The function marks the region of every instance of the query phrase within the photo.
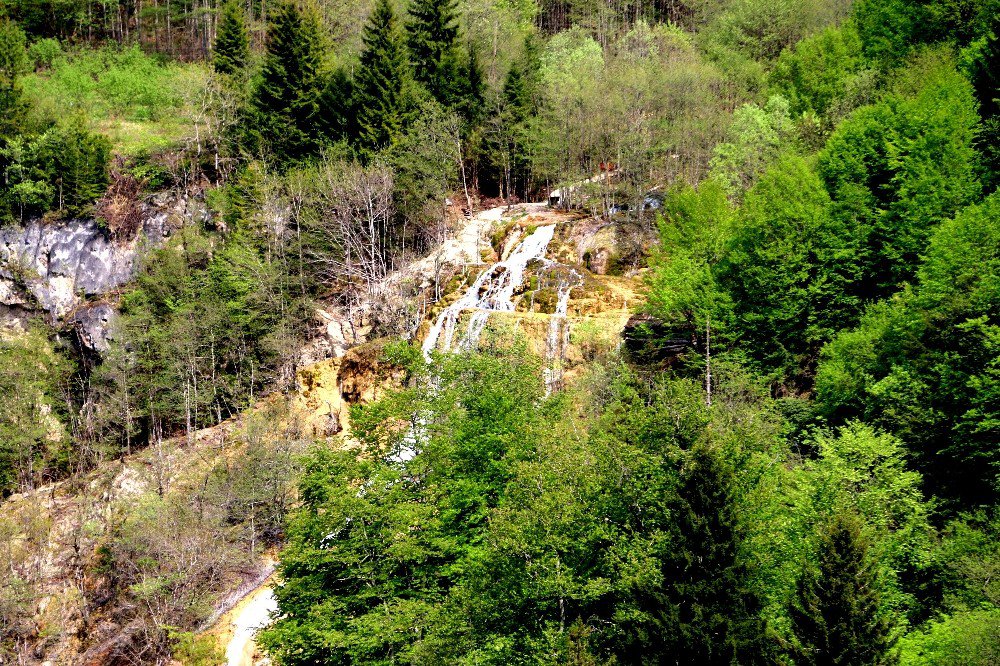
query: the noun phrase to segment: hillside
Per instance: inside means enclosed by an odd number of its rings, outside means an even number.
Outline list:
[[[996,0],[348,0],[158,0],[11,0],[0,5],[0,665],[444,664],[975,665],[1000,662],[1000,514],[1000,143],[1000,3]]]

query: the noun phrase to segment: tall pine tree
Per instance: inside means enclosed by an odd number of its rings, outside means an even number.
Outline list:
[[[278,7],[269,28],[267,52],[259,80],[255,88],[251,104],[251,120],[247,128],[250,135],[250,147],[271,152],[280,163],[306,156],[315,149],[318,136],[316,125],[319,98],[323,82],[319,72],[321,63],[321,45],[318,21],[312,13],[302,14],[293,3],[284,3]]]
[[[333,143],[356,136],[357,132],[354,104],[354,82],[345,69],[339,68],[327,75],[319,101],[319,109],[317,126],[321,139],[328,143]]]
[[[214,68],[218,73],[231,76],[243,72],[249,60],[250,54],[249,36],[242,7],[237,0],[229,0],[222,8],[214,44],[213,63]]]
[[[363,38],[364,48],[355,82],[353,107],[356,111],[357,141],[360,151],[369,154],[389,146],[401,134],[406,110],[409,75],[405,50],[397,21],[389,0],[379,0],[364,31]]]
[[[423,84],[442,105],[451,106],[460,102],[463,93],[461,84],[462,74],[458,43],[457,0],[413,0],[409,6],[408,44],[416,80]]]
[[[735,663],[747,666],[765,662],[765,625],[761,617],[762,603],[751,583],[750,569],[742,551],[743,528],[741,522],[741,507],[737,499],[735,473],[719,451],[703,443],[693,448],[689,462],[682,474],[681,485],[673,509],[677,531],[671,554],[664,558],[662,569],[664,583],[661,593],[657,595],[659,623],[663,634],[658,638],[661,663],[696,666],[730,666]]]
[[[822,529],[816,560],[817,567],[807,566],[798,583],[795,601],[789,611],[796,642],[790,654],[795,664],[803,666],[879,666],[897,663],[893,650],[892,620],[882,609],[879,577],[858,517],[846,512],[838,512]]]

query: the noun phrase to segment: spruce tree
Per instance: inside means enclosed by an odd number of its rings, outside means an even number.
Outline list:
[[[536,94],[539,84],[539,72],[541,65],[539,54],[539,44],[534,40],[530,39],[525,41],[525,56],[519,61],[515,61],[509,69],[503,85],[503,96],[506,106],[515,116],[518,122],[523,121],[536,112]]]
[[[321,138],[328,143],[333,143],[348,138],[356,136],[357,130],[355,119],[353,82],[348,73],[342,68],[335,70],[327,77],[319,99],[319,111],[317,119],[317,128]]]
[[[416,80],[423,84],[434,97],[445,106],[451,106],[461,101],[460,68],[456,0],[413,0],[409,6],[408,44]]]
[[[316,117],[322,81],[319,71],[321,63],[321,46],[318,22],[312,13],[302,14],[293,3],[284,3],[278,7],[268,31],[268,47],[260,77],[253,94],[249,127],[252,147],[271,151],[280,163],[303,157],[315,149],[317,136]]]
[[[822,529],[815,567],[807,566],[798,583],[796,598],[789,612],[796,641],[791,656],[795,664],[806,666],[879,666],[895,663],[891,618],[883,611],[878,574],[858,517],[846,512],[838,512]]]
[[[531,93],[528,80],[521,66],[515,62],[507,73],[502,90],[505,103],[516,122],[521,122],[527,118],[531,110]]]
[[[662,567],[664,586],[659,598],[658,623],[663,631],[659,643],[664,653],[659,656],[662,663],[714,666],[749,665],[765,662],[765,625],[761,617],[762,603],[751,583],[750,569],[742,551],[743,528],[740,521],[741,509],[735,495],[736,482],[734,472],[718,451],[706,445],[698,445],[691,451],[691,459],[683,472],[679,492],[672,511],[677,531],[671,554],[665,557]]]
[[[25,34],[17,24],[3,17],[0,21],[0,138],[5,138],[17,133],[27,109],[22,97],[22,92],[19,79],[27,68],[26,43]]]
[[[388,0],[379,0],[364,31],[363,37],[364,49],[354,86],[355,97],[352,105],[356,111],[357,133],[357,142],[362,153],[371,153],[388,146],[401,134],[407,102],[408,70],[405,51],[395,15]]]
[[[214,44],[213,63],[214,68],[218,73],[232,76],[244,71],[249,60],[250,52],[249,36],[242,7],[237,0],[229,0],[222,8]]]
[[[483,112],[485,92],[485,83],[482,68],[475,48],[470,43],[464,72],[463,83],[465,88],[463,96],[461,112],[468,123],[474,124],[479,120]]]

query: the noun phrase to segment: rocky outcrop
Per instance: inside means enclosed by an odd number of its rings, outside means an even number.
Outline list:
[[[95,220],[73,220],[51,223],[35,219],[22,227],[10,227],[0,230],[0,297],[7,306],[35,307],[47,312],[55,319],[61,319],[88,297],[104,294],[121,286],[134,276],[138,257],[145,246],[159,244],[169,233],[166,223],[167,214],[159,214],[146,220],[142,233],[130,242],[118,243],[112,240]]]
[[[100,301],[91,303],[85,303],[67,316],[64,320],[72,329],[76,336],[80,348],[100,354],[107,353],[114,338],[114,330],[113,325],[116,315],[114,307],[106,301]]]
[[[69,324],[77,331],[82,344],[93,344],[92,351],[106,350],[114,310],[106,303],[91,306],[93,299],[110,294],[133,279],[146,252],[163,244],[173,231],[187,220],[200,221],[206,214],[202,204],[193,199],[162,196],[143,205],[143,221],[136,236],[126,239],[116,239],[94,219],[81,219],[58,221],[32,220],[23,225],[11,225],[0,230],[0,324],[16,325],[32,312],[44,311],[52,324]]]

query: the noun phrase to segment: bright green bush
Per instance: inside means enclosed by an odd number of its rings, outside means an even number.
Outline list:
[[[29,61],[35,69],[42,69],[51,68],[58,58],[63,55],[62,45],[58,40],[50,38],[45,38],[32,43],[28,48],[27,54]]]

